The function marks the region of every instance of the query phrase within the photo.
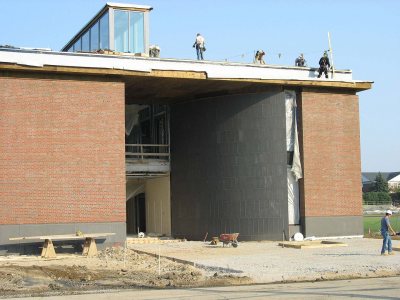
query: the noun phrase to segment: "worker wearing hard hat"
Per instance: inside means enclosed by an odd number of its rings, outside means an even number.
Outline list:
[[[306,61],[302,52],[298,58],[296,58],[295,63],[296,66],[301,67],[305,67],[306,65]]]
[[[383,243],[381,253],[381,255],[393,255],[392,248],[392,244],[390,234],[396,235],[396,233],[391,226],[389,220],[392,215],[392,211],[391,210],[387,210],[385,215],[386,216],[381,219],[381,234],[383,238]],[[388,253],[385,252],[388,251]]]
[[[319,71],[318,79],[319,78],[320,78],[323,72],[325,74],[325,78],[328,78],[328,71],[330,67],[330,64],[327,52],[326,50],[323,55],[324,56],[320,58],[319,63],[320,66],[318,71]]]

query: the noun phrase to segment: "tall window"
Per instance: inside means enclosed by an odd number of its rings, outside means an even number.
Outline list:
[[[109,40],[109,16],[108,12],[104,14],[99,21],[100,23],[100,44],[99,48],[102,49],[110,49]]]
[[[82,37],[82,51],[86,52],[90,51],[90,36],[89,31],[86,31],[84,35]]]
[[[115,47],[115,51],[120,52],[129,52],[128,43],[128,39],[129,17],[129,12],[125,11],[117,10],[115,10],[114,17],[114,33]]]
[[[119,52],[142,53],[144,52],[144,13],[140,12],[131,12],[119,10],[115,10],[114,17],[114,41],[115,51]]]
[[[130,39],[129,44],[129,48],[130,52],[137,53],[144,53],[144,14],[140,12],[130,12],[130,31],[129,35]]]
[[[90,32],[90,49],[91,51],[95,51],[99,49],[99,22],[97,22],[91,27]]]
[[[74,52],[78,52],[81,51],[81,39],[79,38],[75,43],[73,47],[74,47]]]

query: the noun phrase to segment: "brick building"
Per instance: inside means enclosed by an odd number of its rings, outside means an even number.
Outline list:
[[[100,38],[96,45],[101,45],[101,32],[91,30],[105,14],[113,15],[109,20],[116,20],[116,10],[137,11],[135,7],[107,6],[68,43],[63,52],[0,48],[0,244],[4,250],[16,247],[8,238],[15,236],[70,233],[79,230],[85,232],[115,232],[116,236],[106,237],[104,245],[123,243],[127,234],[142,231],[201,240],[207,232],[211,236],[224,232],[240,232],[241,240],[287,239],[299,230],[306,236],[345,236],[362,234],[362,211],[358,97],[357,92],[371,88],[371,82],[353,80],[351,70],[338,71],[328,79],[316,79],[317,71],[312,68],[174,60],[144,57],[148,49],[146,32],[141,35],[144,42],[133,46],[141,55],[121,54],[111,48],[109,54],[96,54],[96,48],[82,49],[83,37],[87,32]],[[300,167],[298,182],[293,165]],[[139,7],[139,12],[148,13],[149,7]],[[108,36],[109,42],[117,37],[116,33]],[[74,50],[75,45],[81,45],[80,52]],[[117,45],[124,50],[124,41]]]

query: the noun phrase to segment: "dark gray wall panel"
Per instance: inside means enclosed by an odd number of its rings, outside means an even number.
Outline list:
[[[280,92],[258,94],[227,96],[204,99],[193,102],[177,104],[171,107],[171,203],[172,231],[173,235],[193,239],[203,239],[207,231],[210,237],[226,232],[240,232],[240,240],[282,239],[283,230],[287,233],[288,225],[286,158],[285,107],[284,93]]]
[[[39,254],[44,241],[38,240],[10,241],[9,238],[14,237],[49,235],[72,234],[79,230],[84,233],[115,233],[117,234],[109,237],[96,239],[96,242],[98,249],[119,244],[123,246],[126,238],[126,223],[77,223],[75,224],[35,224],[13,225],[0,225],[0,255],[12,253],[27,254]],[[71,245],[76,244],[81,245],[83,241],[65,241],[61,242],[54,240],[53,242],[56,248],[56,252],[60,251],[57,247],[58,245],[61,249],[61,245]],[[83,249],[78,247],[77,249]]]
[[[339,236],[344,236],[363,235],[363,216],[337,216],[335,217],[304,217],[304,233],[306,237],[316,236],[320,237]]]

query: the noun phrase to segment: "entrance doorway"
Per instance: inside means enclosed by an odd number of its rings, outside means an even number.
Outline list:
[[[127,222],[127,234],[136,234],[140,232],[146,232],[146,206],[145,195],[144,193],[140,193],[126,202]]]

